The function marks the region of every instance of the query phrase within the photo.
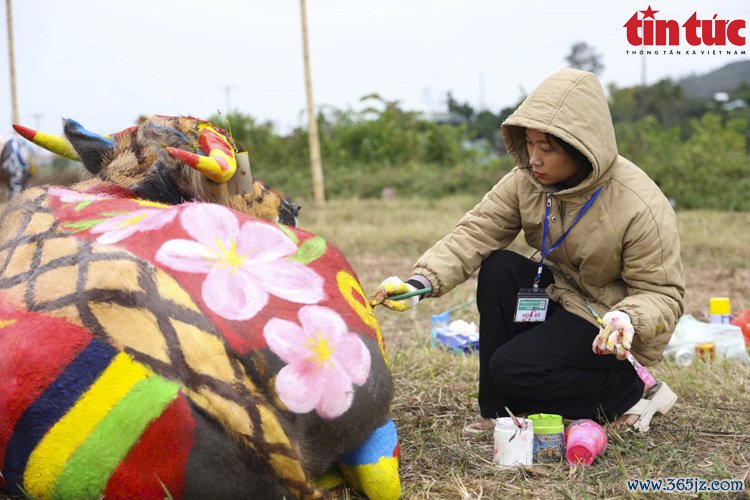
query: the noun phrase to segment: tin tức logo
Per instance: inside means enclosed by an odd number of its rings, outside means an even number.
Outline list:
[[[697,11],[681,23],[675,19],[657,19],[656,14],[660,12],[649,5],[647,9],[636,11],[625,24],[627,40],[632,46],[654,46],[658,47],[677,46],[684,43],[694,46],[702,45],[715,47],[728,45],[733,47],[745,46],[746,42],[744,31],[746,27],[746,21],[742,19],[721,19],[716,12],[706,18],[700,18]]]

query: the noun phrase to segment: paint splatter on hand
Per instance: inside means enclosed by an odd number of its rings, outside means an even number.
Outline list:
[[[408,310],[416,306],[419,302],[419,297],[415,296],[405,299],[397,301],[392,300],[388,300],[388,297],[405,293],[416,291],[417,289],[410,284],[403,282],[399,277],[391,276],[384,280],[379,286],[375,293],[371,295],[368,301],[372,307],[381,304],[389,309],[401,312]]]
[[[597,354],[611,354],[615,355],[617,359],[622,360],[626,359],[627,352],[630,351],[634,334],[634,328],[628,315],[621,311],[609,311],[602,319],[604,327],[593,341],[592,350]]]

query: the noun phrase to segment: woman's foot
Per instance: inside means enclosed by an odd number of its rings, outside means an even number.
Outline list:
[[[620,430],[632,427],[641,432],[647,432],[650,427],[650,421],[655,414],[666,414],[674,405],[678,399],[676,394],[670,389],[666,383],[660,381],[646,393],[645,397],[637,402],[634,406],[613,422],[613,428]]]
[[[634,414],[625,414],[618,417],[612,424],[612,428],[619,430],[623,430],[633,426],[639,421],[640,415]]]
[[[488,418],[478,417],[475,421],[469,424],[464,427],[463,431],[467,433],[477,434],[482,433],[493,430],[495,426],[494,420]]]

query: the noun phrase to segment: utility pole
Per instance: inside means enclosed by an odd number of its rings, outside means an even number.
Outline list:
[[[314,204],[316,208],[321,209],[325,207],[325,199],[324,182],[316,116],[314,108],[309,56],[306,10],[306,0],[300,0],[302,32],[304,64],[306,94],[308,121],[308,139],[312,176],[314,200]]]
[[[485,111],[485,74],[480,72],[479,87],[479,101],[478,112]]]
[[[12,0],[6,0],[6,15],[8,39],[9,61],[11,96],[12,122],[17,124],[19,121],[16,88],[15,69],[13,35],[12,8]]]
[[[225,85],[225,87],[226,107],[225,112],[227,116],[231,113],[231,88],[233,88],[229,85]]]

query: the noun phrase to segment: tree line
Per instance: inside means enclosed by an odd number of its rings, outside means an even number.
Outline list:
[[[404,109],[398,101],[388,101],[376,93],[361,98],[362,110],[324,108],[318,116],[327,197],[378,197],[386,186],[394,188],[398,196],[437,197],[460,192],[480,196],[514,165],[503,148],[498,125],[517,107],[513,106],[496,111],[478,110],[447,93],[446,110],[439,121],[414,110]],[[612,84],[608,88],[610,107],[621,153],[643,168],[678,207],[729,210],[750,210],[750,159],[747,152],[750,139],[750,85],[743,84],[729,96],[728,103],[683,96],[679,85],[667,79],[646,87],[619,88]],[[278,134],[271,122],[260,122],[248,114],[236,112],[223,117],[211,117],[217,123],[225,122],[236,139],[250,151],[255,175],[297,197],[308,197],[311,185],[306,129],[300,128],[288,134]]]

